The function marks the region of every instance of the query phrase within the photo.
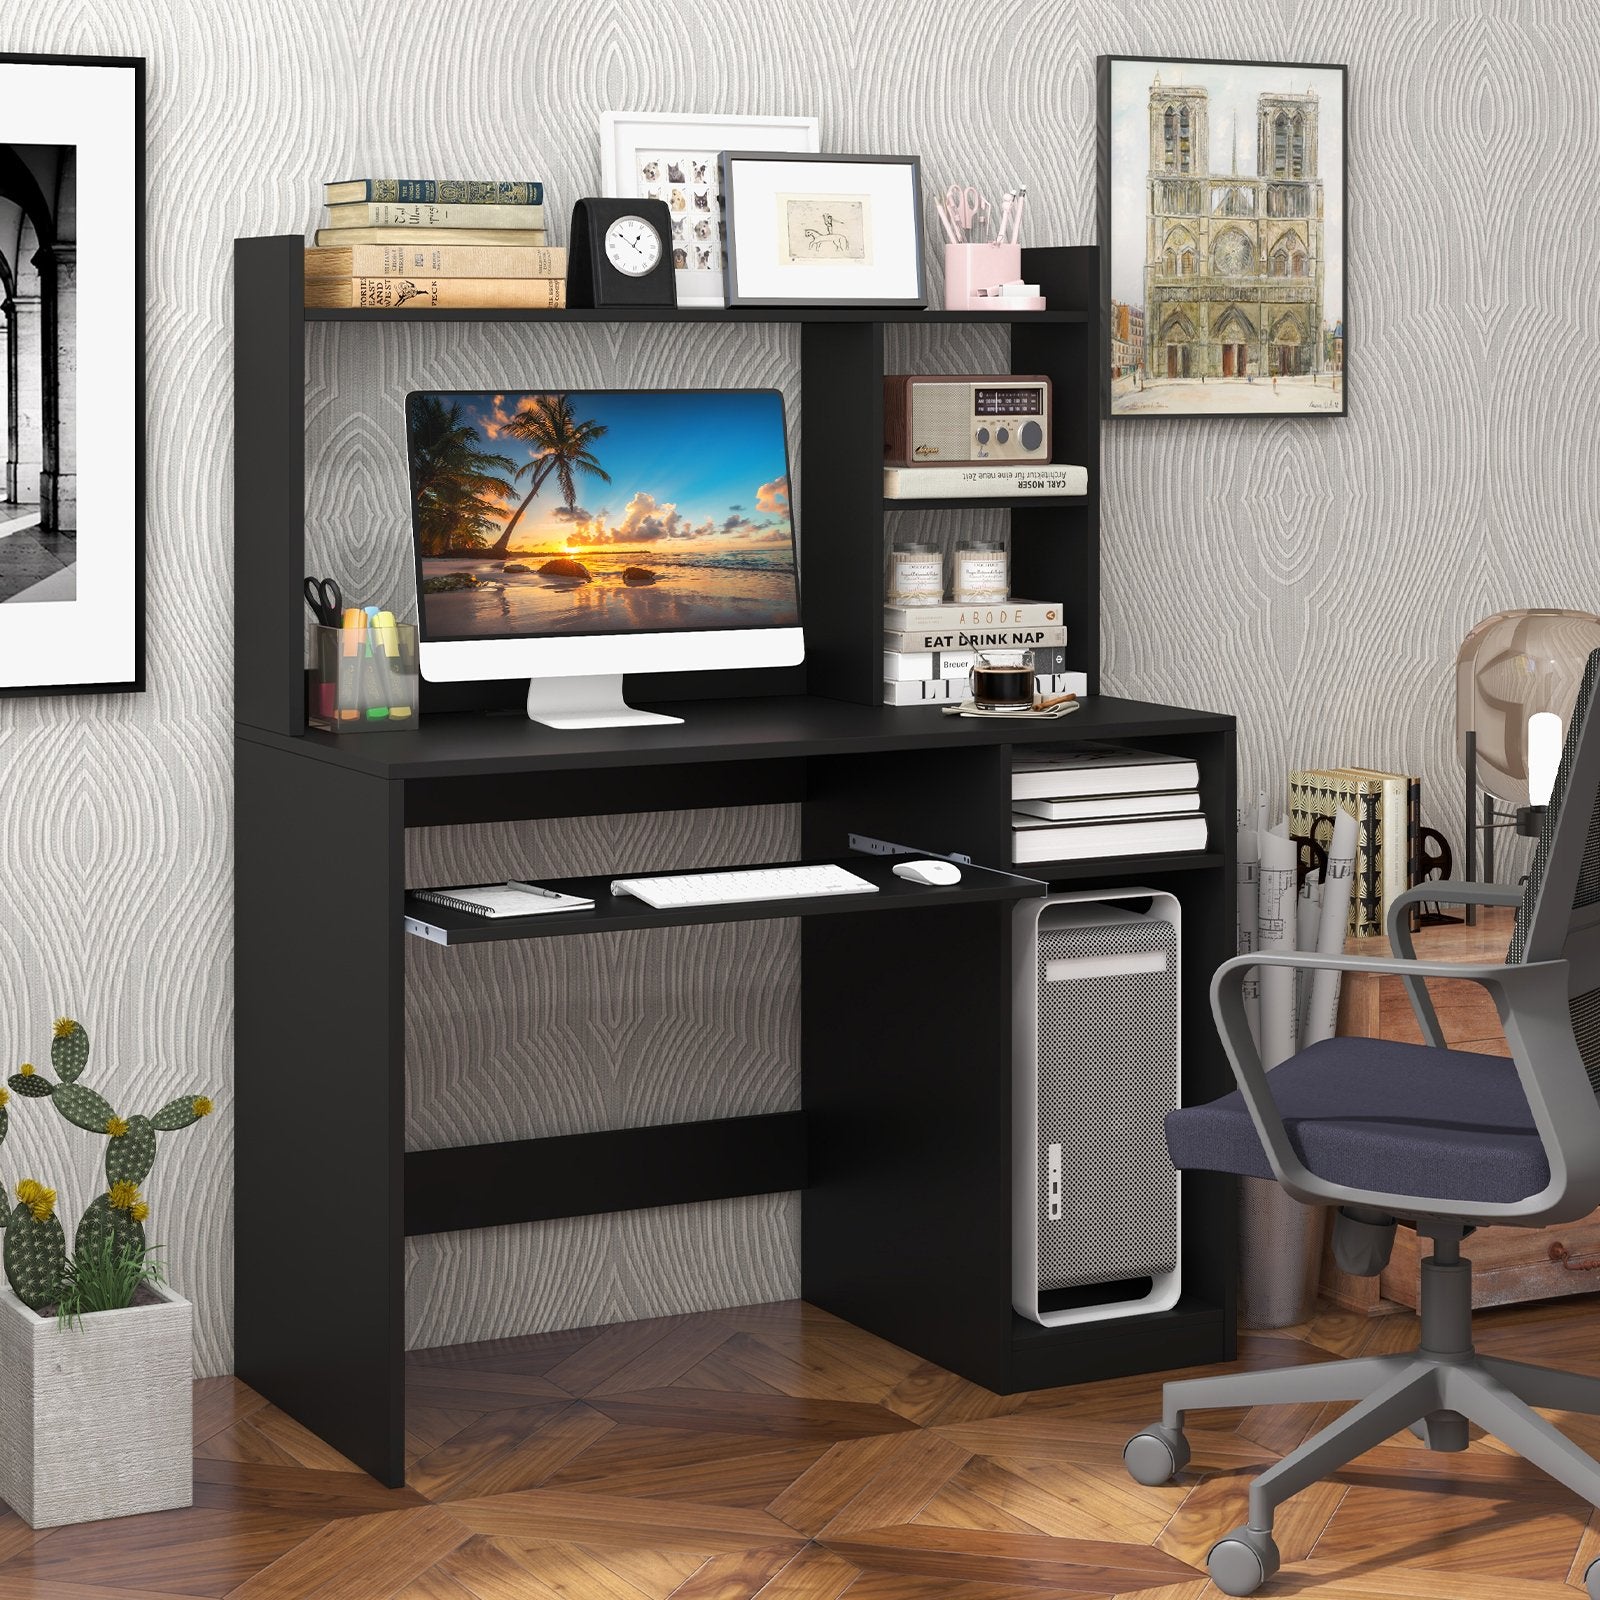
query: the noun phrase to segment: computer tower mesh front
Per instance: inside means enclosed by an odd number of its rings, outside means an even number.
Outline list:
[[[1174,1270],[1178,1258],[1176,1177],[1167,1152],[1162,1121],[1178,1100],[1178,932],[1171,923],[1152,917],[1041,931],[1038,942],[1038,1144],[1035,1152],[1039,1289],[1044,1291],[1158,1275]]]

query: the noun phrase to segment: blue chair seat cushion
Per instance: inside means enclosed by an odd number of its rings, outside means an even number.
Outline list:
[[[1268,1077],[1292,1147],[1307,1168],[1322,1179],[1361,1189],[1462,1201],[1515,1201],[1540,1191],[1550,1178],[1547,1160],[1512,1062],[1500,1057],[1362,1037],[1341,1037],[1312,1045],[1269,1072]],[[1168,1113],[1165,1124],[1169,1151],[1176,1167],[1272,1178],[1272,1170],[1239,1091],[1216,1101]]]

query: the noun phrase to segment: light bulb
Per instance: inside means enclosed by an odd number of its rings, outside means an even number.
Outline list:
[[[1530,716],[1527,727],[1527,764],[1529,799],[1531,805],[1542,807],[1549,803],[1562,752],[1563,730],[1561,717],[1556,712],[1542,711]]]

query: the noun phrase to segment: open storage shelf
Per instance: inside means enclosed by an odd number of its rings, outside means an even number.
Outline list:
[[[404,1482],[405,1241],[407,1236],[798,1189],[801,1193],[801,1291],[806,1299],[999,1393],[1228,1358],[1233,1353],[1233,1188],[1227,1180],[1189,1174],[1183,1194],[1184,1298],[1172,1312],[1047,1330],[1011,1310],[1011,1025],[1013,903],[1053,882],[1171,882],[1183,899],[1182,1038],[1185,1098],[1208,1099],[1231,1085],[1206,1005],[1209,974],[1233,945],[1234,724],[1231,716],[1099,696],[1100,307],[1097,252],[1081,247],[1024,251],[1023,275],[1041,284],[1052,309],[1008,316],[854,307],[655,311],[360,311],[305,308],[302,237],[237,240],[235,306],[237,1369],[242,1379],[387,1484]],[[427,686],[414,730],[346,736],[306,731],[304,673],[306,337],[318,322],[424,323],[795,325],[805,452],[800,465],[807,663],[778,673],[635,676],[626,688],[634,704],[672,704],[682,726],[556,733],[517,714],[519,685]],[[407,918],[427,921],[452,945],[794,916],[801,945],[801,1111],[423,1151],[405,1149]],[[883,886],[876,895],[660,911],[608,897],[609,877],[568,880],[601,901],[596,910],[501,923],[464,917],[406,895],[407,828],[776,803],[799,807],[801,859],[840,862]],[[1091,696],[1065,721],[1023,725],[881,706],[885,518],[896,512],[1007,508],[1015,593],[1064,601],[1070,668],[1086,673]],[[1011,371],[1053,377],[1056,459],[1086,467],[1089,492],[1077,498],[888,502],[881,492],[885,328],[987,324],[1009,330]],[[1213,846],[1192,854],[1014,866],[1010,860],[1012,747],[1118,740],[1195,758]],[[315,1318],[283,1315],[279,1178],[284,1160],[318,1176],[319,1249],[295,1270]],[[960,885],[938,890],[897,880],[870,840],[970,860]],[[425,378],[387,362],[384,379],[400,391]]]

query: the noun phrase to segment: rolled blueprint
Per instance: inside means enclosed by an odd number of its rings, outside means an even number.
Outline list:
[[[1260,845],[1258,951],[1292,951],[1296,935],[1297,909],[1296,882],[1296,847],[1289,837],[1286,821],[1262,834]],[[1284,966],[1265,966],[1260,969],[1261,1034],[1260,1053],[1264,1068],[1271,1069],[1295,1053],[1294,969]]]
[[[1295,947],[1298,951],[1310,951],[1315,949],[1319,929],[1323,894],[1321,875],[1308,873],[1297,895],[1297,925]],[[1311,973],[1295,970],[1295,1037],[1298,1049],[1303,1043],[1311,989]]]
[[[1355,817],[1341,809],[1336,813],[1327,854],[1327,872],[1315,949],[1319,955],[1337,955],[1343,952],[1352,889],[1358,829]],[[1302,1042],[1307,1045],[1334,1037],[1336,1028],[1341,975],[1337,971],[1319,970],[1313,973]]]
[[[1242,818],[1237,831],[1236,862],[1237,901],[1236,906],[1236,954],[1252,954],[1257,947],[1259,907],[1258,889],[1260,834],[1253,818],[1247,825]],[[1242,996],[1252,1039],[1260,1047],[1260,969],[1252,969],[1246,974],[1242,987]]]

